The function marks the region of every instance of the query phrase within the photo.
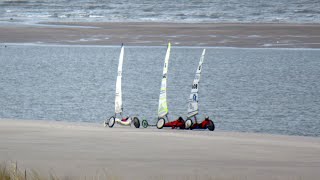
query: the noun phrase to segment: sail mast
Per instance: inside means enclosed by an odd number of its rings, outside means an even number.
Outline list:
[[[163,75],[161,83],[160,95],[159,98],[158,115],[159,118],[162,117],[166,116],[168,114],[167,97],[166,93],[167,83],[167,78],[168,66],[170,53],[171,45],[169,41],[166,53],[164,65],[163,70]]]
[[[205,49],[203,49],[202,55],[200,59],[198,67],[196,71],[195,78],[193,82],[191,91],[188,103],[188,115],[186,116],[191,117],[197,115],[199,110],[198,103],[198,91],[200,78],[201,74],[202,66],[203,60],[204,62]]]
[[[124,46],[122,43],[119,59],[118,69],[116,85],[115,102],[115,114],[122,113],[123,108],[122,105],[122,86],[121,88],[122,82],[121,84],[122,78],[122,68],[124,56]]]

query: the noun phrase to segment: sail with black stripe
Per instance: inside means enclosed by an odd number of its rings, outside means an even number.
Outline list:
[[[205,53],[205,49],[204,49],[201,56],[198,67],[196,71],[195,77],[193,82],[191,91],[190,96],[188,102],[188,112],[187,116],[190,117],[197,115],[199,111],[198,102],[198,91],[201,74],[202,66],[204,59]]]

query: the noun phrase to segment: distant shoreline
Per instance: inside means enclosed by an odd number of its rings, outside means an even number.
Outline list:
[[[185,23],[155,22],[45,22],[37,24],[8,23],[0,23],[0,35],[1,43],[19,43],[77,45],[117,45],[123,43],[127,45],[146,46],[160,46],[165,45],[170,40],[173,46],[194,46],[225,47],[267,48],[320,48],[320,24],[273,23]]]

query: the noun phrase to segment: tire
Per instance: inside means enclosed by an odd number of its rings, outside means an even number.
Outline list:
[[[146,128],[148,127],[148,123],[147,120],[142,120],[142,125],[145,129]]]
[[[162,129],[165,123],[165,119],[163,118],[159,118],[156,125],[158,129]]]
[[[115,122],[115,117],[113,116],[111,117],[110,117],[108,122],[108,126],[111,128],[114,126]]]
[[[133,120],[134,126],[137,128],[141,127],[140,126],[140,120],[136,117],[134,117]]]
[[[210,131],[214,131],[215,130],[215,126],[213,122],[213,121],[210,120],[209,125],[208,123],[207,127]]]
[[[185,122],[185,129],[190,129],[191,128],[193,124],[191,119],[189,117]]]

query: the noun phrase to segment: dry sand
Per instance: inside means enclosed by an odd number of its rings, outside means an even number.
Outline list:
[[[159,130],[154,128],[140,129],[125,127],[106,128],[97,124],[60,122],[54,121],[38,121],[22,120],[0,119],[0,161],[13,162],[17,161],[20,168],[34,169],[43,174],[53,173],[59,177],[68,176],[77,179],[103,179],[107,177],[123,179],[244,179],[282,179],[318,179],[320,175],[320,138],[310,137],[286,136],[248,133],[196,131],[163,129]]]
[[[0,23],[0,39],[2,44],[9,43],[25,43],[48,44],[89,45],[117,45],[124,43],[127,45],[141,45],[145,46],[156,45],[166,45],[169,40],[174,46],[203,46],[236,47],[257,47],[261,48],[268,47],[299,48],[320,48],[320,24],[244,24],[202,23],[155,23],[129,22],[121,23],[117,22],[85,23],[78,22],[68,23],[50,23],[33,25],[21,24],[12,22]]]

